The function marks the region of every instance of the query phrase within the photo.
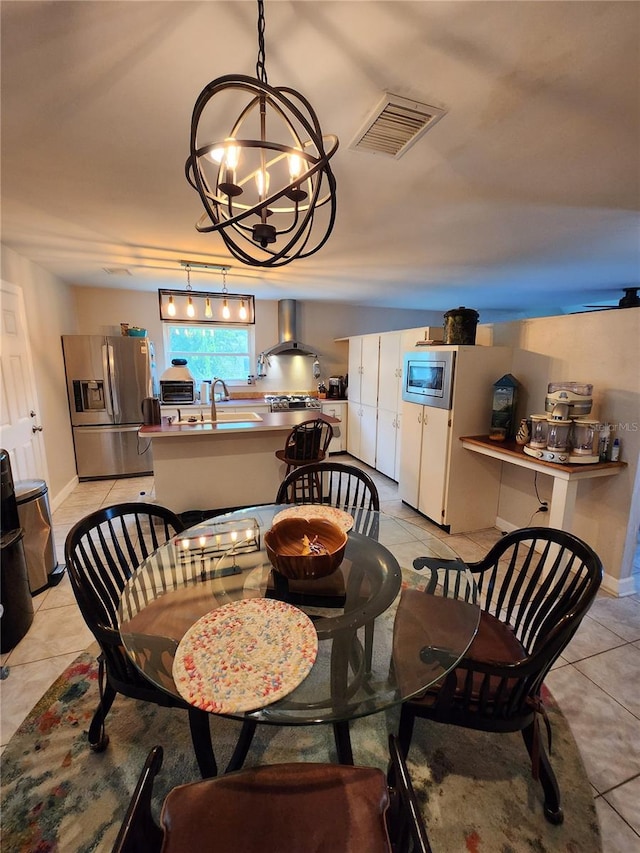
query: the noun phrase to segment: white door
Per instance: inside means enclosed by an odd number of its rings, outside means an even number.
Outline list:
[[[372,406],[361,405],[360,434],[360,459],[372,468],[376,468],[376,444],[377,422],[377,409]]]
[[[394,480],[396,476],[396,436],[397,438],[396,426],[397,412],[384,409],[378,409],[376,455],[376,466],[377,470]]]
[[[420,512],[439,524],[445,524],[445,497],[449,466],[450,436],[450,411],[437,408],[424,406],[423,414],[422,443],[418,508]]]
[[[361,399],[360,392],[362,368],[362,337],[349,337],[348,370],[349,383],[348,390],[348,398],[351,403],[360,403]]]
[[[46,461],[42,436],[42,424],[38,414],[37,397],[28,336],[22,289],[2,281],[0,289],[1,334],[0,339],[0,444],[9,453],[14,481],[33,479],[47,479]]]
[[[398,411],[401,401],[402,354],[401,349],[401,332],[380,334],[378,397],[378,405],[388,410]]]
[[[360,402],[366,405],[376,407],[378,403],[379,350],[379,335],[368,335],[362,337],[362,352],[361,391]]]
[[[422,415],[423,407],[417,404],[407,402],[403,402],[401,411],[402,421],[402,439],[399,447],[400,453],[399,478],[399,494],[400,498],[414,508],[418,507],[419,482],[422,445]]]

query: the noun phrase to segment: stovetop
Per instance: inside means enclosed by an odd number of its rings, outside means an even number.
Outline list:
[[[316,398],[300,395],[265,395],[265,402],[269,404],[272,412],[285,410],[306,409],[321,409],[321,402]]]

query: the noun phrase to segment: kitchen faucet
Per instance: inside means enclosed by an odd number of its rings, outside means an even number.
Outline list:
[[[218,382],[222,384],[223,392],[224,396],[221,397],[221,400],[229,400],[229,391],[224,380],[220,378],[214,377],[211,384],[211,421],[214,422],[217,420],[217,416],[215,400],[215,388]]]

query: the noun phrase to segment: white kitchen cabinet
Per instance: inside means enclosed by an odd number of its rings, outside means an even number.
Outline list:
[[[377,413],[376,407],[365,405],[361,403],[354,403],[350,400],[348,405],[347,430],[347,448],[349,453],[372,467],[376,467],[376,435]]]
[[[376,469],[392,479],[397,481],[399,477],[401,422],[401,412],[378,408],[377,417],[376,462]]]
[[[390,411],[399,412],[401,402],[402,380],[402,332],[397,332],[380,334],[379,339],[379,367],[378,390],[378,407]]]
[[[341,423],[333,426],[333,436],[328,449],[329,454],[344,452],[347,448],[347,435],[348,405],[346,401],[333,401],[330,403],[322,403],[321,409],[322,413],[339,419]]]
[[[455,367],[451,411],[402,401],[402,437],[399,472],[399,493],[402,500],[453,533],[467,532],[494,526],[497,514],[500,475],[489,459],[464,449],[460,440],[463,435],[487,434],[490,424],[494,382],[511,369],[511,349],[499,347],[447,346],[442,348],[455,351]]]
[[[349,385],[348,389],[349,401],[375,407],[377,405],[378,391],[379,345],[379,335],[375,334],[349,338]]]

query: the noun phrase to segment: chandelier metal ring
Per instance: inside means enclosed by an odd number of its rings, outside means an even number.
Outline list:
[[[195,225],[199,232],[218,232],[232,255],[245,264],[275,268],[313,254],[325,244],[334,227],[336,216],[336,180],[329,163],[339,146],[336,135],[323,136],[317,116],[306,98],[291,87],[273,87],[268,84],[264,67],[263,4],[259,1],[259,55],[256,78],[244,75],[225,75],[210,82],[198,96],[192,114],[189,155],[185,165],[186,180],[199,193],[205,212]],[[242,102],[230,131],[221,132],[227,123],[228,103],[231,97]]]

